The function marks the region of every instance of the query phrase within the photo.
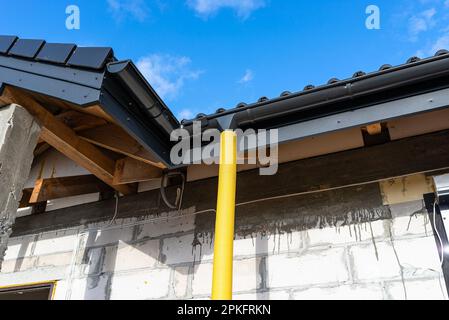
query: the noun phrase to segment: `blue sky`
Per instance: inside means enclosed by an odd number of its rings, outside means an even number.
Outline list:
[[[180,118],[190,118],[201,112],[210,113],[221,107],[232,108],[240,102],[255,102],[260,96],[275,97],[285,90],[298,91],[308,84],[321,84],[333,77],[348,78],[357,70],[372,71],[384,63],[401,64],[414,54],[425,58],[443,47],[449,49],[449,0],[317,0],[313,1],[283,0],[41,0],[16,0],[2,2],[2,12],[8,12],[7,19],[0,19],[0,34],[13,34],[25,38],[41,38],[51,42],[69,42],[87,46],[112,46],[118,59],[133,59],[176,115]],[[79,30],[67,30],[65,26],[67,5],[77,5],[80,9],[81,26]],[[380,10],[380,30],[368,30],[364,24],[368,16],[365,11],[368,5],[377,5]]]

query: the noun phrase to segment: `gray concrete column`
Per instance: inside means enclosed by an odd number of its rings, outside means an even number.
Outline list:
[[[23,188],[29,175],[33,159],[33,154],[41,129],[32,116],[23,108],[17,105],[10,105],[0,108],[0,268],[6,252],[7,244],[16,216]]]

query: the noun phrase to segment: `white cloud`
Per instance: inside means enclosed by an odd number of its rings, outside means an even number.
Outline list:
[[[147,18],[149,13],[149,9],[144,0],[107,0],[110,12],[112,13],[115,19],[119,20],[123,20],[126,16],[131,15],[135,19],[142,22]]]
[[[437,13],[436,8],[432,8],[421,12],[418,14],[410,17],[409,22],[409,30],[411,37],[411,41],[416,41],[419,34],[422,32],[428,31],[436,25],[436,22],[434,18]]]
[[[247,69],[245,72],[244,76],[238,82],[242,84],[250,82],[254,79],[254,75],[252,71],[253,70]]]
[[[197,14],[203,17],[207,17],[216,13],[221,9],[226,8],[234,10],[238,16],[244,19],[248,18],[252,12],[265,6],[265,0],[187,0],[188,5],[195,10]]]
[[[165,98],[171,99],[177,96],[184,85],[186,80],[192,80],[197,79],[202,72],[193,70],[190,68],[191,62],[190,58],[159,54],[154,54],[140,58],[137,63],[137,66],[142,73],[160,96],[164,99]]]
[[[192,111],[188,109],[183,109],[185,110],[181,110],[178,114],[178,119],[182,120],[184,119],[188,120],[193,119],[194,115]]]
[[[448,50],[449,48],[449,32],[446,33],[441,35],[440,35],[436,40],[432,42],[430,46],[427,47],[427,49],[421,50],[418,51],[416,55],[422,57],[427,57],[432,56],[438,51],[442,49],[444,49]]]

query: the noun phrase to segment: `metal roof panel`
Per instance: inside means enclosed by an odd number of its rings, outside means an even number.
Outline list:
[[[68,65],[82,67],[87,68],[100,69],[104,67],[105,65],[113,55],[113,51],[112,48],[106,47],[78,47],[74,52],[68,62]]]
[[[45,43],[45,41],[41,40],[22,39],[18,39],[14,44],[12,48],[9,50],[9,54],[15,56],[23,57],[28,58],[35,58],[37,54],[41,48]]]
[[[0,36],[0,53],[4,54],[8,53],[9,50],[17,39],[19,39],[15,36]]]
[[[46,43],[41,50],[36,58],[36,60],[60,64],[65,64],[69,58],[71,54],[76,47],[76,45],[72,44],[47,43]]]

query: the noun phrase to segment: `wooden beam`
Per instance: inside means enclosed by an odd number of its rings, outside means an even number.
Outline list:
[[[102,118],[85,113],[80,112],[75,110],[69,110],[56,116],[56,118],[76,132],[90,129],[107,124],[108,122]],[[51,147],[48,144],[40,138],[33,155],[37,156],[43,153]]]
[[[51,146],[45,142],[38,142],[34,151],[34,156],[36,157],[42,154],[50,148]]]
[[[31,196],[33,192],[33,189],[31,188],[27,188],[22,191],[22,197],[19,203],[19,208],[24,208],[29,207],[31,206],[30,202]]]
[[[116,166],[113,183],[117,185],[148,181],[162,178],[163,173],[161,169],[137,160],[128,157],[117,161]]]
[[[81,176],[77,176],[56,178],[44,179],[38,179],[32,192],[29,203],[33,204],[46,201],[80,195],[105,192],[112,189],[110,187],[93,175],[85,175]]]
[[[133,138],[125,131],[115,124],[108,124],[103,126],[79,132],[80,137],[88,142],[101,147],[124,155],[162,169],[166,167],[160,162],[154,159],[154,157],[147,151]]]
[[[381,133],[382,131],[382,127],[381,123],[377,123],[375,124],[374,124],[366,126],[366,131],[367,131],[369,135],[377,135]]]
[[[16,103],[28,110],[42,126],[41,138],[50,145],[87,170],[104,182],[123,194],[127,195],[136,192],[136,187],[125,185],[113,186],[113,177],[115,169],[115,161],[106,156],[95,146],[77,136],[75,132],[61,122],[52,114],[28,95],[27,93],[10,87],[6,87],[3,93],[3,97],[7,99],[10,103]]]
[[[93,105],[95,106],[85,107],[73,107],[72,109],[79,111],[79,112],[88,114],[101,118],[105,120],[109,123],[115,123],[115,121],[109,114],[104,111],[102,107],[98,105]]]
[[[369,204],[382,205],[382,199],[378,184],[374,181],[383,180],[401,176],[441,169],[428,175],[440,174],[448,172],[449,156],[449,131],[399,140],[367,148],[363,148],[281,164],[277,175],[271,176],[259,176],[259,169],[238,174],[238,186],[237,203],[248,203],[237,208],[241,220],[236,227],[236,232],[248,232],[243,229],[249,225],[266,230],[271,215],[274,226],[279,218],[279,212],[293,220],[284,230],[298,225],[296,220],[305,217],[302,221],[308,227],[314,230],[318,221],[327,215],[340,218],[333,221],[346,221],[348,211],[354,213],[354,207],[348,206],[347,200],[360,199],[361,208],[370,208]],[[61,226],[77,226],[81,223],[104,221],[108,221],[115,204],[114,200],[101,203],[92,203],[70,208],[61,209],[47,214],[43,217],[26,217],[17,219],[13,231],[15,237],[46,231],[58,230]],[[165,206],[161,203],[159,189],[123,198],[120,203],[120,217],[124,219],[140,217],[143,211],[149,215],[165,211]],[[215,191],[218,181],[216,177],[187,183],[183,199],[183,208],[195,207],[197,211],[208,210],[216,205]],[[213,230],[215,214],[199,215],[196,221],[197,233],[209,228]],[[278,197],[293,194],[297,194],[337,187],[361,184],[367,183],[367,186],[351,187],[325,192],[281,199]],[[308,221],[311,216],[319,216],[318,220]],[[338,207],[329,207],[326,201],[332,202]],[[272,200],[256,202],[265,198],[272,198]],[[380,217],[376,214],[366,216]],[[368,196],[364,191],[369,190]]]
[[[85,113],[79,112],[74,110],[70,110],[60,114],[55,117],[76,132],[84,130],[90,129],[107,124],[107,121],[101,118]]]

